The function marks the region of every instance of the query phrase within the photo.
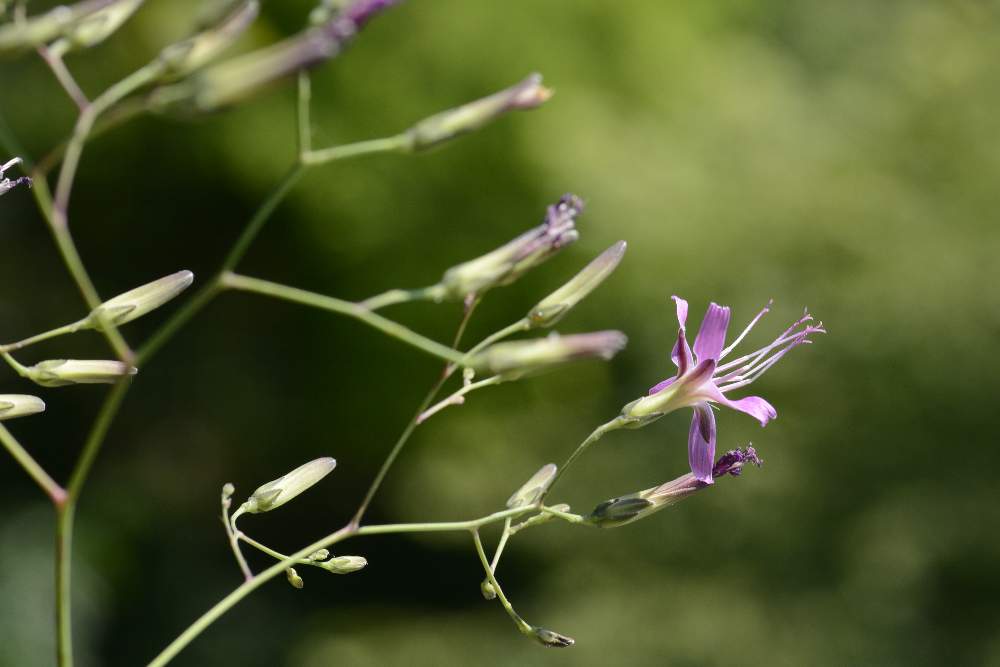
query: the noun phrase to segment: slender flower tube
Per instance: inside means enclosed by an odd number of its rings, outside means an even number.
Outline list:
[[[118,326],[141,317],[171,300],[192,284],[194,277],[192,272],[184,270],[159,279],[123,293],[99,305],[83,322],[82,328],[92,328],[100,330],[104,318]]]
[[[124,377],[135,375],[138,369],[118,361],[106,360],[69,360],[59,359],[44,361],[30,367],[23,369],[23,375],[41,386],[56,387],[78,384],[109,384],[116,383]]]
[[[542,224],[524,233],[497,249],[480,257],[450,268],[444,275],[438,288],[450,299],[463,299],[472,294],[480,294],[493,287],[507,285],[513,282],[529,270],[539,265],[563,248],[576,241],[579,235],[575,227],[575,219],[583,211],[583,201],[575,195],[566,194],[555,204],[548,207]]]
[[[329,457],[323,457],[306,463],[283,476],[259,487],[253,492],[247,502],[243,503],[234,514],[231,521],[235,524],[236,518],[243,513],[259,513],[273,510],[288,502],[317,483],[330,473],[336,467],[336,461]]]
[[[602,253],[570,280],[531,309],[527,316],[530,328],[547,327],[554,325],[577,304],[587,296],[603,282],[617,267],[624,255],[627,245],[625,241],[619,241]]]
[[[581,359],[596,358],[608,360],[624,348],[628,338],[619,331],[611,330],[561,336],[554,333],[544,338],[495,344],[469,359],[468,365],[478,371],[500,376],[504,381],[518,379],[526,375],[542,371],[561,364]]]
[[[689,435],[688,452],[691,469],[696,479],[711,485],[716,442],[716,423],[711,404],[718,404],[750,415],[764,425],[777,416],[775,408],[762,397],[753,396],[732,400],[725,394],[752,383],[793,348],[811,342],[808,337],[814,333],[826,333],[821,324],[811,325],[812,318],[807,312],[767,346],[725,363],[721,363],[769,310],[769,305],[761,310],[745,329],[728,347],[724,344],[730,317],[730,308],[711,303],[691,349],[686,340],[687,301],[674,296],[679,327],[677,339],[670,356],[678,370],[676,375],[653,386],[647,396],[628,404],[623,411],[623,417],[643,421],[656,418],[683,407],[692,407],[694,411]]]
[[[615,527],[636,521],[674,504],[703,489],[708,487],[710,483],[697,479],[693,473],[687,473],[679,478],[640,492],[608,500],[597,506],[584,520],[601,528]],[[744,465],[749,463],[759,467],[763,463],[751,444],[745,449],[730,450],[716,461],[711,470],[712,479],[728,475],[739,476]]]
[[[0,394],[0,421],[36,414],[45,411],[45,404],[40,398],[29,395],[12,395]]]

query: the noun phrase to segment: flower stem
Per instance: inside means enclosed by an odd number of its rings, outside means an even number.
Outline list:
[[[478,528],[475,528],[471,530],[477,554],[484,568],[487,577],[503,607],[514,622],[520,632],[526,635],[531,636],[533,628],[516,612],[503,591],[488,560],[483,547]]]
[[[541,496],[538,502],[541,503],[556,484],[560,478],[570,467],[593,443],[597,441],[606,433],[621,428],[625,420],[620,416],[596,428],[577,448],[557,471],[546,491]],[[562,517],[562,513],[547,508],[544,510],[554,515]]]
[[[333,312],[356,319],[386,334],[438,358],[455,363],[462,363],[463,356],[460,352],[436,342],[413,331],[404,326],[368,310],[359,304],[307,291],[281,284],[232,273],[224,273],[220,279],[222,287],[255,293]]]
[[[459,405],[464,403],[464,396],[469,393],[478,389],[499,384],[505,380],[499,375],[486,378],[480,381],[467,384],[452,394],[424,412],[418,418],[417,423],[420,424],[424,422],[432,416],[444,409],[452,405]]]
[[[231,505],[231,497],[227,496],[224,490],[221,501],[222,507],[222,520],[230,545],[240,569],[244,576],[244,580],[248,581],[254,577],[240,549],[238,541],[240,536],[235,527],[235,514],[230,520],[229,509]]]
[[[17,342],[4,345],[0,345],[0,350],[7,352],[12,352],[49,339],[79,331],[84,321],[82,320],[74,323],[69,324],[41,333],[35,335]]]
[[[302,156],[303,165],[315,166],[350,157],[375,153],[404,151],[408,148],[410,140],[408,136],[404,134],[364,141],[305,152]]]
[[[438,301],[441,297],[441,289],[437,286],[415,289],[393,289],[358,302],[361,306],[374,311],[392,305],[415,301]]]
[[[374,525],[355,528],[347,526],[324,537],[275,563],[235,589],[206,612],[186,629],[149,663],[148,667],[161,667],[167,664],[207,628],[248,595],[268,581],[283,573],[289,567],[295,565],[297,561],[320,549],[326,548],[355,536],[386,534],[440,532],[458,532],[473,531],[485,526],[534,511],[534,505],[520,508],[503,510],[474,520],[448,522]]]
[[[22,446],[8,429],[0,422],[0,441],[13,457],[51,499],[57,506],[66,500],[66,491],[57,483],[51,477]]]

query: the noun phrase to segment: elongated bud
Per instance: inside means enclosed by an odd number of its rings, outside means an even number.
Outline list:
[[[7,23],[0,25],[0,54],[15,53],[35,48],[53,41],[61,36],[82,20],[115,2],[115,0],[85,0],[70,6],[58,6],[43,14]]]
[[[552,91],[542,86],[542,75],[535,73],[514,85],[489,96],[437,114],[419,122],[406,132],[410,140],[410,149],[417,151],[424,150],[478,129],[507,113],[516,110],[529,110],[539,107],[551,97]]]
[[[336,461],[332,458],[326,457],[313,460],[297,468],[284,476],[259,487],[241,507],[242,512],[259,513],[273,510],[288,502],[320,481],[336,467]]]
[[[547,629],[536,626],[531,629],[532,636],[545,647],[556,648],[563,648],[575,645],[575,639]]]
[[[286,571],[286,576],[288,581],[290,585],[297,589],[302,589],[304,586],[304,581],[298,574],[294,568],[288,568]]]
[[[102,360],[60,360],[44,361],[25,369],[25,376],[40,385],[48,387],[56,387],[77,384],[95,384],[104,383],[109,384],[117,382],[126,376],[136,375],[138,369],[118,361]]]
[[[1,165],[0,166],[0,195],[5,194],[11,190],[21,185],[31,186],[31,179],[26,176],[14,179],[4,178],[5,173],[14,166],[22,163],[21,158],[16,157]]]
[[[0,421],[41,413],[45,410],[45,404],[40,398],[29,395],[8,395],[0,394]]]
[[[330,556],[330,552],[326,549],[321,549],[308,555],[307,560],[314,561],[324,561]]]
[[[124,293],[109,300],[94,309],[86,320],[86,328],[101,329],[102,321],[106,319],[115,325],[121,325],[136,319],[146,314],[171,300],[192,284],[195,275],[189,271],[180,271]]]
[[[599,527],[606,528],[621,526],[646,517],[660,510],[673,505],[701,490],[711,486],[688,473],[676,479],[646,490],[606,501],[598,505],[585,520]],[[714,478],[728,476],[739,476],[744,465],[748,463],[759,466],[763,463],[751,444],[745,449],[730,450],[716,461],[712,473]]]
[[[329,571],[336,574],[347,574],[355,572],[362,569],[368,565],[367,561],[364,557],[356,556],[342,556],[332,558],[320,564],[323,567]]]
[[[337,56],[362,26],[376,14],[395,2],[356,0],[342,12],[322,25],[305,30],[274,45],[220,62],[174,85],[162,87],[153,92],[149,100],[152,107],[160,111],[175,110],[191,112],[208,112],[234,104],[278,80]]]
[[[451,268],[444,275],[440,284],[447,298],[459,300],[473,294],[480,294],[493,287],[510,284],[530,269],[535,268],[561,249],[576,241],[579,235],[575,227],[575,219],[583,211],[583,201],[574,195],[568,194],[562,197],[557,204],[548,207],[543,224],[528,231],[490,253]]]
[[[217,25],[212,26],[185,40],[162,49],[159,57],[164,66],[164,77],[171,79],[178,78],[205,66],[235,42],[257,18],[259,11],[259,0],[245,0],[237,3],[227,15],[223,16]]]
[[[540,302],[529,311],[527,318],[532,328],[549,327],[557,323],[565,314],[594,290],[615,270],[623,257],[627,246],[626,241],[618,241],[591,262],[568,282]]]
[[[595,358],[609,360],[626,346],[627,337],[619,331],[601,331],[592,333],[561,336],[554,333],[546,337],[532,340],[500,343],[491,346],[470,359],[469,365],[477,371],[501,376],[506,380],[511,380],[561,364],[580,359]]]
[[[506,506],[511,509],[527,506],[536,503],[547,490],[556,476],[557,466],[550,462],[541,468],[520,488],[508,499]]]
[[[72,51],[92,47],[103,41],[117,30],[146,0],[114,0],[99,10],[88,14],[68,24],[64,30],[62,37],[50,47],[52,52],[59,55]]]

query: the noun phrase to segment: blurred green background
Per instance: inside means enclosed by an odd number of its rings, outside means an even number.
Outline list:
[[[623,237],[631,247],[616,275],[558,327],[564,332],[620,327],[631,343],[611,364],[588,363],[480,393],[420,428],[372,507],[370,522],[464,519],[493,511],[544,462],[561,461],[591,429],[673,370],[667,355],[676,328],[670,294],[688,297],[696,324],[708,300],[733,305],[735,329],[773,296],[775,307],[748,344],[765,342],[808,306],[831,332],[791,354],[753,387],[777,407],[780,418],[762,431],[751,418],[728,411],[719,415],[720,450],[753,441],[767,463],[646,521],[606,532],[552,524],[516,537],[499,569],[500,580],[523,617],[577,638],[574,649],[547,652],[519,635],[499,606],[480,597],[481,568],[465,535],[433,535],[357,540],[339,552],[365,555],[370,567],[346,578],[308,569],[301,592],[277,580],[235,608],[178,658],[176,665],[941,665],[1000,665],[1000,507],[993,467],[996,445],[1000,267],[999,8],[995,2],[957,1],[478,2],[410,0],[372,23],[347,54],[319,68],[314,76],[316,142],[325,145],[393,134],[423,117],[542,72],[557,94],[542,110],[511,116],[428,155],[372,157],[318,168],[294,189],[240,267],[246,273],[346,298],[432,283],[446,267],[491,249],[533,224],[560,193],[574,191],[588,200],[578,243],[515,285],[492,292],[471,323],[473,341],[512,321],[599,251]],[[343,524],[440,366],[422,354],[343,318],[247,295],[220,297],[139,375],[95,469],[80,507],[75,568],[78,662],[85,666],[142,664],[240,580],[218,520],[218,488],[231,480],[242,494],[315,456],[334,455],[340,466],[323,485],[276,513],[246,518],[244,530],[290,552]],[[105,296],[185,267],[209,277],[249,216],[291,162],[294,149],[294,86],[284,84],[229,112],[191,121],[145,116],[93,142],[85,154],[69,214],[80,250]],[[52,512],[22,471],[6,460],[0,469],[0,664],[22,667],[52,664]],[[0,200],[0,340],[14,340],[80,316],[83,309],[26,190]],[[613,434],[586,456],[553,497],[583,512],[605,498],[655,485],[686,471],[686,411],[640,431]],[[185,34],[198,3],[151,0],[115,37],[68,62],[87,92],[97,93]],[[68,134],[75,113],[37,57],[0,62],[0,114],[30,155],[37,157]],[[49,412],[9,426],[59,480],[66,476],[105,389],[40,390]],[[310,2],[269,2],[244,45],[263,45],[301,28]],[[413,304],[386,313],[441,341],[449,338],[460,316],[457,305]],[[25,351],[22,361],[107,354],[100,337],[86,334]],[[141,342],[170,308],[128,326],[128,339]],[[0,392],[33,391],[7,371]]]

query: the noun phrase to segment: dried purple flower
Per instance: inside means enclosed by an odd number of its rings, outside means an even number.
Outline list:
[[[678,336],[670,356],[678,369],[676,376],[663,381],[651,388],[648,395],[626,406],[623,412],[625,417],[638,419],[655,418],[683,407],[692,407],[694,411],[689,437],[688,450],[691,469],[696,478],[708,484],[712,483],[712,462],[715,454],[716,423],[711,404],[718,404],[752,415],[764,426],[778,414],[773,406],[760,396],[751,396],[736,400],[728,399],[726,393],[750,384],[794,347],[811,342],[808,337],[814,333],[825,333],[821,323],[811,326],[812,317],[807,313],[788,328],[769,345],[724,364],[719,364],[750,331],[760,318],[769,311],[769,306],[764,308],[729,346],[724,349],[726,332],[730,317],[730,308],[711,303],[695,340],[693,350],[688,346],[686,335],[687,301],[674,296],[679,327]]]
[[[5,194],[11,190],[21,185],[31,186],[31,179],[25,176],[18,178],[12,180],[4,177],[5,173],[14,166],[22,163],[21,158],[16,157],[1,165],[0,166],[0,195]]]

